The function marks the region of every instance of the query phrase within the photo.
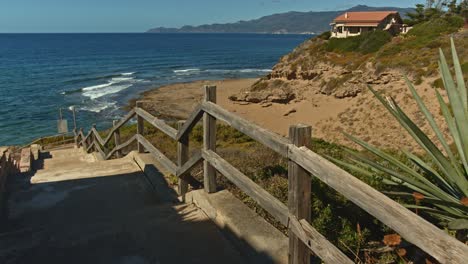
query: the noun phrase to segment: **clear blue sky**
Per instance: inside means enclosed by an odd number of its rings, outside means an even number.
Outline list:
[[[102,32],[142,32],[150,28],[159,26],[176,27],[188,24],[195,25],[210,23],[216,23],[235,22],[239,20],[247,20],[275,13],[291,11],[305,11],[342,10],[358,4],[363,4],[373,6],[388,6],[409,7],[425,1],[421,0],[328,0],[324,1],[310,0],[0,0],[0,32]]]

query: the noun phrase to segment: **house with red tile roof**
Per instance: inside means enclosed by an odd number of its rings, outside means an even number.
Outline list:
[[[331,37],[338,38],[345,38],[359,35],[365,32],[377,30],[384,30],[389,32],[394,35],[401,33],[405,33],[408,31],[408,27],[404,25],[402,19],[397,11],[371,11],[367,12],[346,12],[335,18],[331,24],[332,28],[331,33]]]

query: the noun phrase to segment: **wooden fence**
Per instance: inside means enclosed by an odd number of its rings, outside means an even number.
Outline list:
[[[14,160],[12,154],[13,154],[9,148],[4,148],[0,147],[0,217],[3,211],[4,199],[6,182],[8,177],[19,172],[19,163]]]
[[[137,141],[139,153],[149,152],[170,172],[179,178],[179,192],[182,197],[188,191],[188,181],[184,177],[199,161],[204,163],[204,190],[209,193],[216,192],[216,171],[227,178],[259,204],[289,230],[289,240],[290,248],[289,263],[309,263],[310,250],[327,263],[354,263],[348,257],[311,226],[311,177],[316,177],[398,233],[406,240],[422,249],[442,263],[465,263],[468,259],[468,247],[454,238],[404,207],[314,152],[306,147],[311,138],[311,127],[303,125],[291,126],[288,138],[280,136],[239,117],[216,104],[216,86],[205,86],[205,95],[204,100],[189,117],[186,121],[178,123],[178,129],[175,129],[143,109],[140,101],[122,120],[116,122],[105,139],[100,136],[95,126],[85,135],[82,130],[75,132],[75,140],[78,146],[82,146],[87,152],[98,151],[104,159],[122,156],[122,150]],[[270,148],[289,160],[288,176],[289,180],[288,205],[284,204],[226,161],[216,153],[216,124],[218,120],[223,122]],[[144,120],[177,142],[177,164],[174,163],[155,147],[143,136],[144,128]],[[189,134],[192,128],[203,118],[203,149],[189,158]],[[120,140],[120,128],[136,116],[137,118],[137,133],[123,144]],[[115,147],[109,151],[106,147],[111,140],[115,140]]]

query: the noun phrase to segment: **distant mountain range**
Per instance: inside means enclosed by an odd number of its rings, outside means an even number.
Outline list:
[[[317,34],[329,30],[331,21],[340,14],[347,11],[388,11],[386,10],[398,11],[403,16],[415,9],[411,8],[381,7],[371,7],[363,5],[359,5],[347,10],[335,11],[305,12],[290,12],[271,15],[248,21],[239,21],[234,23],[202,25],[198,26],[184,26],[180,28],[172,28],[160,27],[151,29],[146,32],[150,33],[262,33],[285,34]]]

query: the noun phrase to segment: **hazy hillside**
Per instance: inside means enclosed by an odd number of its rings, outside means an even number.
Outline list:
[[[267,16],[257,19],[246,21],[241,21],[234,23],[193,26],[186,26],[179,28],[170,28],[160,27],[151,29],[146,32],[153,33],[285,33],[318,33],[329,30],[329,23],[337,16],[343,12],[347,11],[390,10],[394,10],[398,11],[403,15],[413,10],[412,8],[378,7],[372,7],[359,5],[347,10],[315,12],[289,12]]]

